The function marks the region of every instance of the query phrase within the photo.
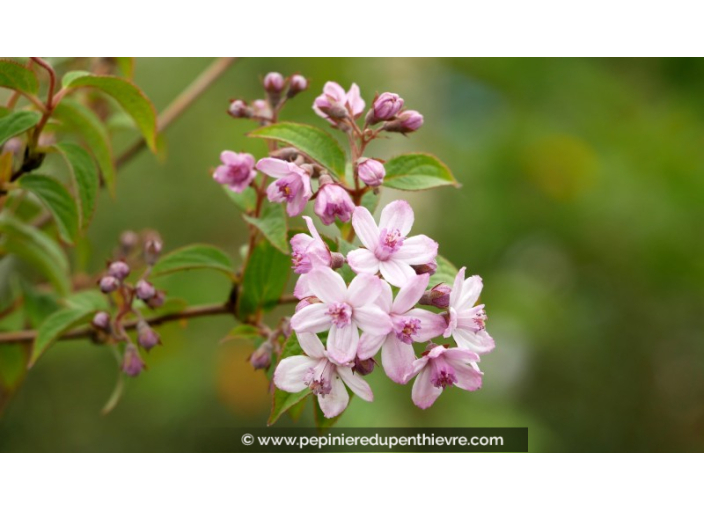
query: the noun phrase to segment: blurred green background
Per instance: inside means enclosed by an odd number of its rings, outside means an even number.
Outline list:
[[[157,228],[169,250],[194,242],[214,243],[236,257],[247,233],[233,204],[208,175],[224,148],[264,156],[265,142],[244,137],[256,124],[225,115],[229,98],[261,98],[260,80],[269,70],[306,75],[312,87],[286,107],[282,119],[325,125],[309,108],[326,80],[359,84],[368,105],[376,92],[395,91],[426,118],[419,133],[373,144],[368,155],[383,158],[409,151],[430,151],[446,162],[464,186],[460,189],[439,189],[420,194],[384,191],[383,202],[403,197],[416,209],[415,233],[426,233],[439,242],[442,255],[484,278],[489,330],[498,347],[483,358],[484,388],[472,394],[451,388],[426,412],[412,406],[409,386],[394,385],[378,369],[369,378],[376,396],[372,404],[354,398],[338,426],[528,426],[532,451],[704,451],[704,60],[670,59],[280,59],[242,59],[167,132],[168,157],[162,164],[145,151],[119,173],[117,201],[103,193],[89,234],[92,250],[89,269],[100,271],[123,229]],[[62,342],[42,357],[0,420],[0,451],[221,450],[237,441],[232,426],[264,426],[270,406],[266,378],[247,364],[252,345],[218,342],[234,324],[230,318],[218,317],[162,327],[164,346],[147,355],[148,371],[129,383],[122,401],[108,417],[98,414],[115,384],[115,363],[109,350],[83,342]],[[160,110],[210,62],[206,59],[138,59],[135,79]],[[229,284],[221,275],[202,271],[161,279],[170,296],[183,296],[198,304],[223,300]],[[298,424],[312,425],[311,403]],[[292,425],[286,416],[279,425]]]

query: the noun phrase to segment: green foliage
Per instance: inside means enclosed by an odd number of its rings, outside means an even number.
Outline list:
[[[33,173],[26,174],[18,181],[21,188],[30,192],[37,196],[52,214],[54,216],[61,238],[67,243],[72,244],[75,240],[78,234],[79,222],[79,217],[77,208],[73,198],[67,189],[58,181],[53,178],[43,175]]]
[[[267,202],[262,207],[261,215],[257,218],[243,213],[243,217],[246,222],[257,227],[275,248],[286,254],[290,252],[287,234],[287,217],[281,204]]]
[[[35,74],[25,66],[17,62],[3,59],[0,62],[0,87],[7,88],[31,94],[36,94],[38,90],[38,82]]]
[[[255,343],[260,342],[263,340],[259,329],[254,326],[247,324],[239,324],[231,329],[227,336],[222,340],[223,342],[232,340],[239,341],[247,341]]]
[[[276,305],[283,292],[289,276],[291,263],[289,257],[274,247],[267,240],[263,240],[256,245],[247,262],[242,279],[238,303],[238,316],[243,319],[260,310],[267,311]]]
[[[80,225],[83,231],[87,228],[92,218],[95,209],[96,199],[99,187],[99,180],[93,159],[87,151],[81,147],[72,143],[62,142],[54,146],[65,159],[71,171],[71,175],[74,183],[79,200]]]
[[[275,387],[272,403],[272,409],[267,423],[270,427],[287,411],[293,408],[311,394],[311,390],[308,388],[296,393],[288,393]],[[303,352],[294,332],[285,342],[282,350],[281,359],[289,358],[290,356],[301,355]],[[293,410],[293,418],[297,417],[302,409],[302,405]]]
[[[41,117],[40,113],[36,111],[16,111],[0,117],[0,146],[8,140],[25,132],[35,126],[39,121]]]
[[[98,76],[82,73],[66,73],[62,83],[65,88],[74,89],[82,87],[93,87],[114,98],[132,118],[144,137],[148,145],[153,152],[157,152],[157,121],[156,112],[151,102],[140,89],[130,82],[122,78],[110,76]]]
[[[432,286],[442,283],[452,286],[458,271],[458,270],[451,262],[439,254],[436,258],[437,268],[435,273],[430,278],[429,285]]]
[[[294,147],[330,171],[337,176],[343,176],[345,172],[345,153],[336,140],[329,134],[324,131],[312,126],[287,122],[274,124],[260,128],[250,133],[249,136],[279,141]]]
[[[222,186],[227,195],[235,204],[238,208],[244,212],[249,212],[254,211],[256,204],[256,200],[257,198],[255,190],[251,187],[244,189],[242,193],[238,193],[230,189],[226,186]]]
[[[230,257],[218,248],[210,245],[200,244],[193,244],[173,251],[163,256],[154,266],[152,270],[152,276],[159,276],[175,272],[194,269],[211,269],[223,272],[232,278],[233,274],[233,265]]]
[[[26,374],[30,348],[28,344],[24,343],[17,343],[11,344],[0,344],[0,417],[2,414],[3,410],[13,395],[21,384]]]
[[[401,155],[393,158],[385,163],[386,174],[383,185],[395,189],[417,191],[447,185],[459,186],[448,167],[433,155],[418,153]]]

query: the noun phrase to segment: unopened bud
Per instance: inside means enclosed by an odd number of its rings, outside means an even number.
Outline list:
[[[96,329],[108,332],[110,328],[110,315],[106,312],[102,311],[96,313],[92,321],[92,324]]]
[[[153,298],[156,294],[156,290],[152,284],[144,280],[139,280],[137,283],[135,288],[136,296],[143,301],[147,301]]]
[[[148,265],[153,265],[155,264],[162,249],[163,245],[161,240],[159,236],[155,232],[151,232],[147,238],[145,242],[144,251],[145,260]]]
[[[300,74],[294,74],[290,79],[289,89],[287,94],[289,98],[293,98],[294,96],[308,88],[308,80]]]
[[[258,99],[253,102],[252,109],[252,116],[262,119],[271,119],[271,110],[266,100],[262,99]]]
[[[437,264],[434,260],[430,262],[422,265],[415,265],[411,266],[418,275],[425,274],[430,274],[431,276],[436,273],[437,268]]]
[[[99,286],[102,292],[106,294],[111,293],[115,291],[119,288],[120,284],[119,280],[113,276],[105,276],[99,281]]]
[[[370,112],[371,118],[368,116],[369,123],[372,124],[384,120],[389,120],[396,116],[402,108],[404,103],[403,99],[399,95],[392,93],[386,92],[377,97]]]
[[[269,72],[265,77],[263,83],[265,90],[268,92],[280,93],[285,86],[285,79],[280,73],[276,72]]]
[[[419,112],[412,110],[408,110],[403,112],[394,120],[386,122],[383,126],[383,130],[391,132],[408,133],[418,130],[422,125],[424,121],[423,117]]]
[[[372,358],[365,360],[361,360],[357,357],[356,357],[352,368],[353,372],[360,375],[365,376],[373,372],[375,366],[375,362]]]
[[[130,272],[130,268],[125,262],[121,261],[117,261],[110,264],[108,270],[108,274],[120,280],[124,280],[128,276]]]
[[[306,297],[300,300],[298,304],[296,305],[295,310],[297,312],[309,305],[317,303],[320,303],[320,300],[313,296],[309,296],[311,297]]]
[[[165,292],[158,290],[153,297],[147,300],[146,304],[152,309],[158,308],[164,305],[165,299]]]
[[[228,114],[235,118],[250,118],[252,115],[252,111],[243,100],[238,99],[231,101],[228,110]]]
[[[376,187],[380,186],[383,182],[385,175],[385,169],[383,164],[378,160],[367,158],[361,158],[358,162],[357,170],[360,179],[369,186]]]
[[[346,259],[345,258],[342,254],[343,253],[335,252],[331,252],[331,268],[333,269],[337,269],[341,268],[344,264]]]
[[[123,253],[126,254],[132,251],[137,245],[139,241],[139,237],[137,233],[128,230],[123,232],[120,236],[120,248]]]
[[[124,352],[122,366],[122,371],[127,375],[131,377],[136,377],[143,371],[146,366],[140,356],[137,348],[132,343],[128,343]]]
[[[137,325],[137,338],[138,342],[145,350],[150,351],[152,348],[161,343],[160,337],[157,332],[148,325],[145,321],[141,320]]]
[[[249,358],[250,363],[254,369],[267,369],[271,363],[273,347],[271,343],[267,341],[265,341],[253,352]]]
[[[422,305],[434,306],[438,308],[446,308],[449,306],[451,287],[443,283],[435,286],[431,289],[425,292],[418,303]]]

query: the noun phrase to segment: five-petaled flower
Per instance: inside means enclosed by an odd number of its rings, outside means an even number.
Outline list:
[[[314,111],[321,117],[336,125],[337,121],[348,117],[357,118],[361,115],[365,107],[365,102],[361,97],[359,88],[354,82],[347,93],[337,82],[327,82],[324,86],[322,94],[315,99],[313,106]]]
[[[375,355],[381,347],[381,359],[382,365],[388,377],[399,384],[404,384],[406,376],[411,370],[416,358],[412,342],[426,342],[441,335],[446,326],[446,321],[442,316],[420,308],[413,308],[418,302],[428,285],[429,275],[425,274],[411,277],[400,289],[394,300],[391,288],[387,283],[383,282],[383,289],[375,304],[391,317],[393,329],[388,334],[376,335],[365,332],[361,337],[358,349],[358,357],[362,360],[368,359]]]
[[[284,358],[279,364],[274,373],[274,382],[277,387],[286,392],[295,393],[310,387],[311,392],[317,396],[319,405],[325,417],[330,418],[337,416],[348,406],[349,396],[345,385],[361,398],[369,402],[373,401],[373,393],[367,382],[359,375],[354,373],[349,366],[337,364],[329,355],[316,334],[302,332],[297,334],[298,341],[305,355],[297,355]]]
[[[447,386],[455,386],[468,391],[474,391],[480,388],[482,384],[482,373],[476,363],[480,359],[476,353],[460,348],[447,348],[443,346],[432,346],[420,358],[413,362],[412,371],[407,375],[406,382],[417,375],[412,390],[412,399],[415,405],[423,409],[430,407]]]
[[[311,293],[321,302],[309,304],[295,313],[291,320],[291,325],[297,334],[306,332],[317,333],[329,330],[327,341],[327,351],[331,359],[340,364],[352,362],[355,358],[359,342],[359,327],[365,333],[376,335],[386,335],[393,327],[390,316],[373,303],[383,290],[383,284],[377,276],[368,274],[357,275],[347,288],[341,275],[326,267],[320,267],[312,270],[308,275],[308,283]]]
[[[255,161],[253,155],[246,153],[237,153],[230,151],[223,151],[221,154],[221,160],[223,164],[217,167],[213,175],[214,180],[219,183],[227,186],[233,191],[240,193],[247,188],[256,175],[254,168]]]
[[[309,174],[303,169],[293,163],[274,158],[263,158],[257,162],[256,168],[266,174],[277,179],[267,187],[267,193],[268,199],[272,202],[285,202],[287,212],[289,216],[296,216],[302,212],[312,195],[312,192]]]
[[[437,257],[438,244],[425,235],[407,237],[414,221],[414,212],[407,202],[398,200],[387,205],[382,211],[378,228],[369,210],[363,207],[356,207],[352,220],[353,227],[364,247],[350,252],[347,256],[350,267],[357,273],[381,274],[390,284],[400,287],[417,272],[410,266],[431,263]]]

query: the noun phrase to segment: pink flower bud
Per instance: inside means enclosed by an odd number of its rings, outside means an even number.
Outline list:
[[[123,232],[120,236],[120,248],[123,253],[128,253],[132,251],[137,245],[139,241],[139,237],[137,233],[128,230]]]
[[[268,92],[280,93],[285,86],[285,79],[280,73],[276,72],[269,72],[265,77],[263,83],[265,90]]]
[[[92,325],[98,330],[107,331],[110,329],[110,315],[106,312],[102,311],[97,313],[96,313],[92,321]]]
[[[248,118],[252,116],[252,112],[245,102],[239,99],[231,101],[228,111],[229,115],[235,118]]]
[[[125,374],[131,377],[136,377],[143,371],[146,366],[141,358],[137,349],[132,343],[128,343],[126,346],[123,357],[122,370]]]
[[[329,225],[333,223],[336,217],[343,222],[348,222],[351,218],[352,212],[354,212],[355,206],[347,191],[337,184],[333,183],[323,184],[324,180],[321,176],[320,181],[322,185],[318,191],[317,197],[315,201],[314,210],[324,224]]]
[[[254,369],[267,369],[271,364],[271,360],[273,348],[272,343],[265,341],[255,350],[249,358],[250,363]]]
[[[149,265],[155,264],[158,259],[158,257],[162,250],[163,246],[162,241],[157,232],[150,232],[145,242],[144,249],[145,262]]]
[[[434,275],[437,269],[437,264],[434,260],[425,264],[419,265],[411,265],[412,269],[419,275],[424,274]]]
[[[144,321],[140,321],[137,325],[137,338],[139,345],[145,349],[146,351],[150,351],[154,346],[161,344],[160,336]]]
[[[373,107],[373,120],[372,124],[382,120],[387,120],[391,119],[398,114],[398,113],[402,108],[404,103],[403,99],[396,94],[387,92],[385,92],[378,97],[374,102]]]
[[[383,130],[392,132],[407,133],[418,130],[422,125],[424,121],[423,117],[419,112],[411,110],[407,110],[398,115],[394,120],[386,122],[383,127]]]
[[[376,187],[381,185],[385,176],[385,169],[383,164],[377,160],[368,158],[361,158],[358,163],[357,171],[360,179],[369,186]]]
[[[434,306],[438,308],[447,308],[449,305],[451,287],[443,283],[435,286],[431,289],[425,292],[418,303],[422,305]]]
[[[354,365],[352,367],[353,372],[362,376],[365,376],[373,372],[375,367],[375,363],[374,359],[361,360],[357,356],[354,361]]]
[[[136,285],[135,290],[138,298],[144,301],[148,301],[156,295],[156,290],[152,284],[144,280],[139,280]]]
[[[298,74],[294,74],[290,79],[290,81],[288,93],[288,97],[291,98],[308,88],[308,82],[306,78]]]
[[[256,172],[254,168],[255,162],[254,158],[251,154],[245,153],[237,153],[230,151],[223,151],[221,154],[222,165],[217,167],[213,175],[213,179],[220,184],[226,185],[233,191],[240,193],[249,186],[251,182],[256,176]]]
[[[107,275],[100,279],[99,285],[102,292],[106,294],[111,293],[117,290],[120,286],[120,281],[116,277]]]
[[[269,105],[266,100],[262,99],[258,99],[252,102],[252,115],[260,119],[270,119],[272,113]]]
[[[165,299],[165,293],[159,289],[154,296],[146,301],[146,304],[152,309],[158,308],[164,305]]]
[[[121,261],[117,261],[110,264],[108,270],[108,274],[120,280],[124,280],[128,276],[130,272],[130,268],[125,262]]]

